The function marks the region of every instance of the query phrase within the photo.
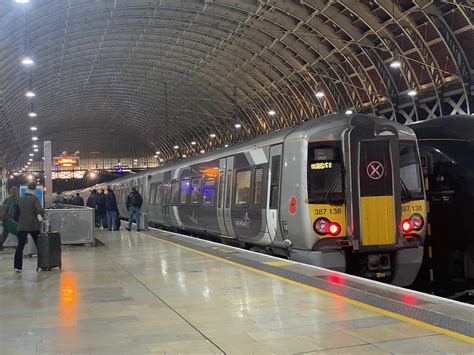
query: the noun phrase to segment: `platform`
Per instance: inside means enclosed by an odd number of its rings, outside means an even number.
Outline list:
[[[122,231],[116,232],[98,231],[96,236],[101,243],[96,247],[64,247],[63,252],[63,271],[35,273],[35,259],[25,259],[23,275],[13,274],[13,250],[0,251],[0,354],[24,354],[47,353],[82,354],[86,353],[117,354],[167,353],[220,354],[358,353],[373,354],[437,352],[446,353],[470,353],[474,352],[473,337],[474,308],[469,306],[312,267],[205,241],[154,230],[144,233]]]

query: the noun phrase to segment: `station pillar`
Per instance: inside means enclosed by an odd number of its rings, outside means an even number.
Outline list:
[[[45,207],[51,207],[53,203],[53,199],[52,176],[52,156],[51,141],[44,141],[44,167],[45,189]]]

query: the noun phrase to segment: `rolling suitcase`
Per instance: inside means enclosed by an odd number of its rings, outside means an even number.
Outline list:
[[[59,232],[42,232],[38,239],[38,257],[37,272],[39,269],[49,271],[53,268],[57,267],[61,270],[61,237]]]

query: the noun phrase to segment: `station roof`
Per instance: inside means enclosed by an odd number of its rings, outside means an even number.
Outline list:
[[[179,145],[179,152],[188,155],[239,141],[313,117],[348,110],[377,114],[403,122],[456,113],[473,113],[474,37],[472,22],[472,4],[470,0],[442,1],[416,0],[243,0],[0,0],[0,146],[6,167],[13,168],[21,165],[31,151],[33,135],[40,141],[49,139],[85,152],[92,150],[121,154],[129,148],[144,155],[160,151],[165,159],[172,159]],[[36,96],[28,98],[24,95],[31,90]],[[24,62],[26,57],[35,63]]]

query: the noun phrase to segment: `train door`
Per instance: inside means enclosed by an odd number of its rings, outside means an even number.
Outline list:
[[[162,209],[162,213],[165,226],[166,225],[171,225],[170,213],[171,197],[171,171],[168,171],[164,173],[162,188],[163,190]]]
[[[227,235],[234,238],[236,237],[233,227],[232,222],[231,211],[233,191],[234,157],[227,157],[225,167],[226,167],[224,180],[225,179],[224,199],[223,208],[223,216],[225,228],[226,232],[227,230]]]
[[[360,116],[355,116],[351,123],[352,127],[344,135],[345,164],[347,171],[346,176],[348,180],[346,185],[348,189],[347,214],[351,232],[351,237],[354,250],[372,252],[392,249],[399,244],[402,237],[398,228],[401,222],[399,143],[398,134],[394,128],[389,126],[375,125],[372,120],[369,121]]]
[[[226,158],[222,158],[224,159],[220,159],[219,164],[218,186],[217,207],[217,219],[220,232],[221,235],[229,235],[226,228],[224,218],[224,204],[225,190],[226,162]]]
[[[279,226],[280,221],[279,210],[280,181],[281,173],[282,144],[270,147],[269,172],[267,196],[266,209],[266,216],[268,232],[272,241],[283,242],[283,237],[281,233],[281,229]]]

